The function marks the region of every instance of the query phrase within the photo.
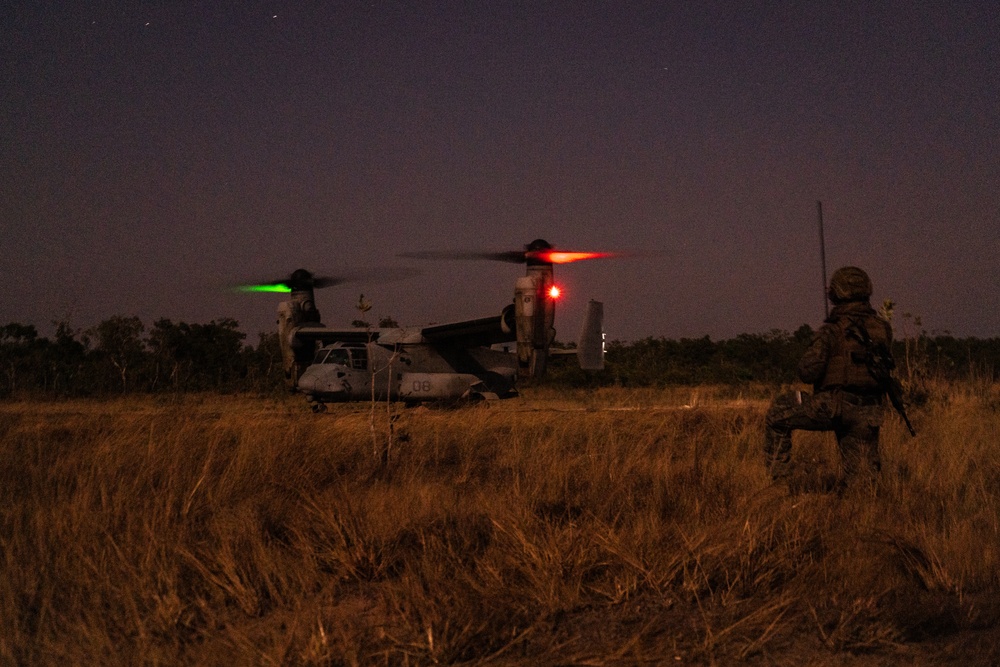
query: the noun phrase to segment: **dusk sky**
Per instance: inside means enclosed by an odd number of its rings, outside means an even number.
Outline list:
[[[895,300],[897,336],[916,333],[902,313],[917,315],[928,332],[985,337],[1000,335],[1000,9],[995,2],[393,2],[37,2],[14,0],[0,8],[0,322],[32,323],[47,335],[54,319],[85,329],[115,314],[196,322],[233,316],[254,343],[257,332],[272,329],[278,296],[230,292],[235,282],[281,276],[301,267],[332,274],[369,267],[417,267],[419,277],[378,284],[352,283],[316,293],[327,324],[347,325],[360,292],[374,304],[371,314],[414,325],[495,315],[512,300],[517,264],[404,260],[398,253],[429,250],[515,250],[539,236],[566,250],[623,250],[635,256],[555,267],[566,294],[556,314],[560,340],[573,340],[587,299],[603,300],[608,339],[635,340],[649,336],[722,338],[821,323],[823,311],[816,201],[823,201],[828,273],[847,263],[864,267],[875,281],[874,301]]]

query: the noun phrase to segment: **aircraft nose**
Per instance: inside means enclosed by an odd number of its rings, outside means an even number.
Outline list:
[[[306,370],[299,379],[298,388],[300,392],[310,394],[332,395],[345,393],[349,391],[349,386],[343,377],[344,373],[339,371],[335,365],[324,365],[317,367],[311,367]]]
[[[316,390],[316,379],[308,373],[305,373],[299,378],[297,386],[300,391],[305,392],[311,392]]]

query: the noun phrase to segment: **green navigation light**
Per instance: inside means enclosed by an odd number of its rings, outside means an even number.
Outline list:
[[[237,288],[239,291],[248,292],[254,292],[287,293],[292,291],[286,284],[280,283],[275,284],[255,285],[244,285]]]

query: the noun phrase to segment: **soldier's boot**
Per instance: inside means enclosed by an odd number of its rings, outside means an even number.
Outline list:
[[[878,443],[877,439],[863,439],[849,436],[841,439],[838,443],[841,455],[842,476],[837,490],[842,495],[848,486],[861,489],[873,490],[877,487],[881,469],[881,462]]]
[[[782,432],[769,427],[765,430],[765,442],[764,446],[765,460],[765,465],[774,483],[787,483],[792,476],[791,461],[792,438],[790,432]]]

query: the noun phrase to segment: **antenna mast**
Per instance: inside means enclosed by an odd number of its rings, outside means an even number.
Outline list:
[[[825,316],[829,318],[829,306],[827,292],[827,277],[825,247],[825,239],[823,223],[823,219],[822,202],[817,200],[818,224],[819,232],[820,250],[822,274],[822,288]]]

